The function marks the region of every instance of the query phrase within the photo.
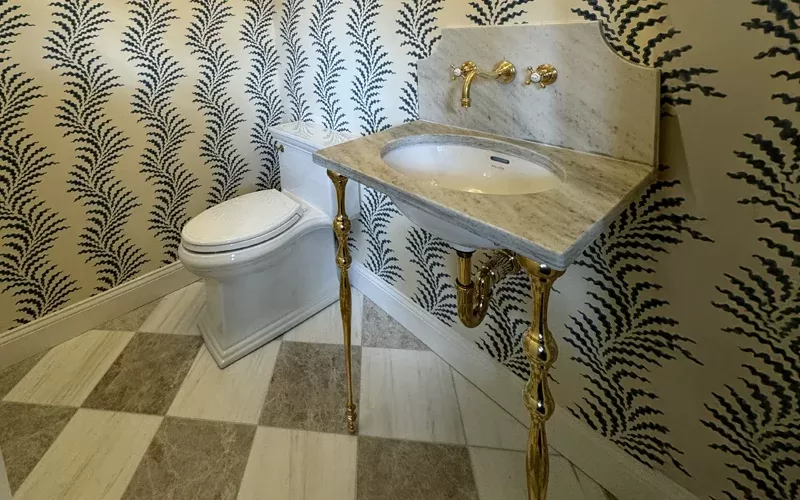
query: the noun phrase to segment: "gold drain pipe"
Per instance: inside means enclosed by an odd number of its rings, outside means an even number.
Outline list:
[[[458,259],[458,276],[456,281],[457,295],[457,308],[460,321],[468,328],[474,328],[481,324],[487,314],[492,293],[492,288],[504,278],[509,275],[518,273],[521,269],[515,254],[506,250],[499,250],[492,256],[490,260],[479,269],[477,279],[473,283],[471,259],[474,252],[457,251]]]

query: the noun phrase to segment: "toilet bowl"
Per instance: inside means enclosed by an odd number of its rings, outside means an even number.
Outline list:
[[[324,168],[313,164],[312,154],[319,149],[355,138],[311,124],[296,122],[271,128],[270,132],[284,147],[280,162],[282,191],[268,190],[250,193],[212,207],[191,220],[183,229],[179,257],[186,269],[205,280],[206,303],[199,321],[199,328],[209,352],[222,369],[312,316],[337,300],[339,287],[335,258],[335,242],[331,223],[336,214],[336,194]],[[348,216],[357,217],[359,202],[358,184],[348,185]]]

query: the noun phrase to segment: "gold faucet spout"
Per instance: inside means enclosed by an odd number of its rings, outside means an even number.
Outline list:
[[[512,82],[516,76],[516,67],[508,61],[504,60],[495,65],[491,73],[487,73],[480,71],[475,63],[471,61],[464,62],[459,68],[454,67],[454,79],[460,76],[463,78],[461,106],[464,108],[470,108],[472,103],[471,94],[471,87],[476,77],[479,76],[497,81],[504,84]]]
[[[471,107],[471,88],[473,81],[478,74],[478,71],[472,71],[465,76],[463,81],[462,94],[461,105],[463,108],[467,108]]]

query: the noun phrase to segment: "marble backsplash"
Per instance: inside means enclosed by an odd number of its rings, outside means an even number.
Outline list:
[[[445,28],[433,54],[419,63],[419,97],[420,119],[527,140],[649,164],[657,164],[658,134],[659,115],[660,75],[659,70],[633,64],[617,56],[605,42],[599,23],[577,23],[455,28]],[[460,108],[463,79],[451,80],[451,65],[459,66],[467,60],[475,61],[481,71],[489,71],[504,58],[517,66],[517,77],[511,84],[504,84],[477,77],[472,84],[472,108]],[[523,85],[527,75],[526,67],[550,63],[559,71],[556,83],[544,89],[536,85]]]

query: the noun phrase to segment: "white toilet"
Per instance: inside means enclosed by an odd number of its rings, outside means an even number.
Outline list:
[[[336,214],[336,194],[324,168],[313,163],[312,154],[318,149],[356,138],[311,124],[295,122],[271,128],[272,135],[285,147],[280,160],[282,191],[270,190],[247,194],[210,208],[190,221],[183,229],[179,257],[187,270],[205,279],[206,305],[198,324],[208,350],[222,369],[312,316],[337,300],[339,286],[335,258],[335,241],[331,223]],[[349,217],[356,218],[360,206],[358,184],[350,182],[347,189],[347,209]]]

